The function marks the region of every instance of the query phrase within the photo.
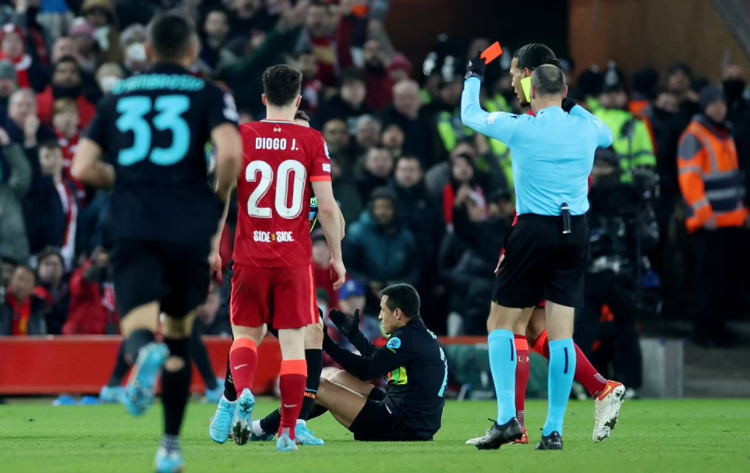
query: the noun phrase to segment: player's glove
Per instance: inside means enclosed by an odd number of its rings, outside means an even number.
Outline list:
[[[565,112],[570,113],[571,109],[578,105],[575,101],[567,97],[565,97],[562,102],[562,108]]]
[[[360,314],[359,310],[356,310],[353,317],[351,317],[340,311],[336,310],[331,310],[329,313],[329,318],[342,334],[348,338],[358,330],[360,319]]]
[[[483,58],[481,58],[482,51],[478,51],[475,57],[471,59],[467,66],[467,73],[465,77],[467,80],[472,77],[476,77],[482,80],[487,66]]]

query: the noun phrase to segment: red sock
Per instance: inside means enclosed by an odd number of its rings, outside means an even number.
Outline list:
[[[229,355],[230,367],[237,393],[241,393],[245,389],[252,389],[253,382],[257,367],[257,345],[253,340],[245,338],[240,338],[233,341]]]
[[[576,365],[575,380],[582,384],[592,397],[605,389],[607,381],[602,375],[600,375],[577,345],[575,345],[576,351]],[[549,360],[549,345],[547,333],[545,330],[537,340],[533,350]]]
[[[519,335],[515,335],[515,345],[517,356],[517,365],[515,375],[516,382],[515,387],[516,418],[523,428],[525,426],[525,402],[526,392],[530,377],[531,366],[530,363],[528,342],[526,336]]]
[[[305,358],[300,360],[283,360],[281,365],[280,376],[281,406],[281,412],[282,416],[279,431],[280,436],[283,429],[288,427],[291,440],[295,438],[295,431],[297,420],[301,411],[304,397],[307,379],[307,367]]]
[[[593,366],[579,347],[575,344],[576,354],[576,365],[575,380],[582,384],[592,397],[596,396],[598,393],[606,388],[607,381]]]

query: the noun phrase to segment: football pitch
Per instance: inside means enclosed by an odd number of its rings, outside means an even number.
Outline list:
[[[393,473],[484,472],[616,473],[679,472],[750,472],[750,405],[749,401],[692,400],[687,401],[629,401],[624,404],[619,423],[611,438],[596,445],[591,439],[593,423],[593,401],[571,402],[566,419],[565,450],[561,452],[538,452],[534,450],[546,412],[546,402],[534,401],[526,405],[526,419],[532,444],[525,446],[507,446],[498,451],[478,451],[472,446],[464,445],[465,439],[482,434],[491,425],[486,419],[495,415],[495,402],[449,402],[445,410],[442,429],[432,443],[359,443],[328,414],[308,424],[327,444],[322,447],[301,447],[299,452],[283,454],[276,452],[275,443],[251,444],[240,447],[230,441],[223,445],[214,444],[207,435],[208,423],[215,406],[191,404],[185,426],[182,443],[188,472],[329,473],[389,472]],[[11,404],[0,407],[0,473],[24,472],[127,473],[154,471],[152,461],[160,436],[161,415],[159,405],[141,419],[130,418],[121,406],[55,407],[44,404]],[[264,400],[256,408],[256,414],[265,414],[277,406],[276,401]]]

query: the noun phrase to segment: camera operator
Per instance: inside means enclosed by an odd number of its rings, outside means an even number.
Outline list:
[[[591,230],[589,263],[584,282],[584,306],[577,313],[575,340],[600,372],[609,373],[609,366],[613,365],[612,377],[622,380],[629,390],[639,388],[642,382],[641,355],[635,318],[641,307],[641,277],[650,271],[648,259],[643,255],[658,244],[658,228],[650,201],[652,191],[656,186],[656,175],[646,170],[634,170],[632,183],[622,183],[617,157],[609,148],[597,151],[593,175],[593,186],[590,193],[589,225]],[[605,306],[609,307],[613,317],[601,317]],[[596,342],[597,353],[592,353]]]

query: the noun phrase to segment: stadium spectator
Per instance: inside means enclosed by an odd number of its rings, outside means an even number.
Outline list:
[[[231,38],[240,37],[245,40],[249,40],[254,31],[269,31],[274,25],[274,20],[263,7],[262,0],[228,0],[224,2],[228,7],[231,13],[229,17],[230,23]]]
[[[47,334],[45,315],[47,308],[45,302],[34,294],[34,290],[37,278],[35,272],[28,266],[20,265],[15,269],[5,293],[5,297],[0,304],[0,336],[42,336]]]
[[[99,87],[104,94],[111,92],[120,81],[125,78],[125,73],[120,65],[115,63],[105,63],[98,68],[95,78]]]
[[[356,162],[356,158],[353,152],[354,151],[350,144],[351,139],[349,131],[345,122],[339,119],[332,119],[322,125],[322,131],[327,147],[331,159],[335,159],[342,168],[342,171],[347,175],[351,175],[354,169]]]
[[[17,74],[13,65],[10,61],[2,60],[0,63],[0,116],[6,116],[7,114],[8,103],[11,95],[16,91],[18,87]]]
[[[359,156],[363,154],[369,149],[378,145],[380,141],[381,123],[377,118],[369,115],[359,117],[355,130],[355,141],[354,146],[355,154]]]
[[[303,75],[302,93],[303,99],[300,108],[315,116],[319,111],[321,95],[323,87],[321,82],[318,78],[318,61],[312,51],[303,51],[297,55],[294,61],[292,61],[292,65],[301,71]]]
[[[46,322],[49,334],[58,335],[62,333],[63,327],[68,317],[68,312],[70,305],[70,290],[65,275],[65,265],[61,254],[55,249],[50,248],[42,251],[37,257],[37,268],[38,280],[35,294],[46,302],[48,309],[46,316]]]
[[[336,75],[336,68],[344,70],[354,63],[351,54],[351,23],[346,16],[341,16],[336,6],[328,5],[321,3],[312,3],[306,11],[305,27],[300,36],[296,46],[296,52],[313,51],[318,63],[318,78],[325,87],[333,87],[337,84]]]
[[[19,88],[30,88],[37,92],[41,91],[47,86],[48,77],[43,68],[35,59],[32,55],[27,54],[25,48],[25,33],[20,26],[11,23],[4,25],[0,31],[0,60],[8,60],[13,64],[16,70]]]
[[[113,4],[112,0],[85,0],[82,6],[82,13],[87,23],[91,25],[94,29],[94,34],[98,45],[97,64],[102,64],[106,62],[115,62],[122,63],[124,56],[120,43],[120,33],[118,19]]]
[[[62,151],[56,139],[43,142],[39,148],[39,159],[41,170],[41,177],[37,186],[35,186],[33,195],[29,195],[26,202],[26,222],[31,252],[36,253],[48,247],[59,248],[64,260],[66,270],[71,270],[77,250],[76,239],[81,236],[77,230],[81,225],[83,216],[76,194],[76,189],[74,184],[64,178],[63,174],[64,162]]]
[[[36,186],[40,173],[38,154],[38,144],[46,140],[56,139],[54,131],[41,123],[37,115],[37,105],[36,98],[33,92],[27,89],[21,89],[13,93],[10,98],[5,128],[11,141],[20,145],[32,167],[34,178],[31,185]]]
[[[334,195],[345,219],[347,227],[356,221],[360,216],[364,208],[364,204],[362,199],[356,186],[352,181],[349,174],[345,173],[336,158],[331,158],[332,172],[332,182]]]
[[[124,52],[124,60],[122,64],[129,73],[134,75],[144,71],[149,67],[145,49],[146,33],[146,28],[140,24],[133,24],[123,31],[121,37],[121,46]]]
[[[329,121],[335,119],[344,121],[351,132],[356,131],[357,120],[364,115],[370,115],[375,111],[364,103],[365,97],[367,92],[365,78],[362,72],[354,66],[342,72],[340,76],[339,83],[339,93],[330,98],[321,108],[316,118],[312,124],[317,127]]]
[[[368,201],[374,189],[381,187],[386,186],[391,176],[395,161],[387,149],[380,147],[375,147],[369,149],[365,156],[362,168],[357,171],[356,176],[356,184],[363,202]]]
[[[75,102],[69,98],[55,100],[52,122],[63,154],[64,165],[63,172],[63,177],[73,183],[76,189],[76,197],[83,202],[86,196],[85,186],[79,181],[75,179],[71,176],[70,169],[73,157],[78,146],[80,123],[79,109]]]
[[[81,128],[86,128],[96,112],[96,107],[84,96],[83,83],[79,66],[75,58],[70,55],[59,59],[54,66],[51,83],[42,93],[37,96],[39,117],[44,124],[51,125],[54,112],[55,101],[59,99],[70,99],[74,100],[78,108]]]
[[[90,74],[94,72],[98,65],[97,61],[98,49],[98,44],[95,37],[95,31],[93,27],[87,23],[83,22],[78,24],[70,29],[68,34],[75,42],[77,55],[75,56],[81,68]],[[59,60],[55,62],[56,64]]]
[[[418,157],[422,163],[423,168],[427,169],[443,158],[435,156],[434,135],[434,127],[428,113],[422,109],[422,101],[418,84],[412,80],[404,80],[393,86],[393,103],[383,111],[382,120],[383,128],[392,123],[399,125],[405,134],[404,154],[412,155]]]
[[[32,169],[21,147],[17,144],[12,142],[4,129],[0,128],[0,223],[0,247],[2,251],[2,256],[18,262],[27,262],[30,254],[29,243],[23,209],[23,202],[32,183]]]
[[[403,155],[403,149],[405,138],[403,130],[395,123],[390,123],[383,131],[381,137],[381,142],[391,155],[395,161]]]
[[[488,207],[484,192],[476,177],[476,171],[472,156],[465,154],[460,154],[451,160],[451,178],[449,183],[444,187],[443,202],[444,217],[448,228],[452,228],[454,209],[464,205],[470,200],[476,207],[476,212],[485,217],[486,217]]]
[[[67,335],[102,335],[119,333],[119,315],[116,309],[114,289],[111,279],[111,269],[108,252],[100,247],[85,264],[74,272],[70,282],[71,303],[69,317],[63,328],[63,333]]]
[[[200,59],[211,74],[237,61],[238,57],[230,50],[226,46],[230,31],[229,18],[226,10],[218,8],[213,8],[205,17],[201,33],[203,41],[200,54]]]
[[[378,312],[380,292],[386,286],[401,282],[417,286],[420,281],[420,270],[419,259],[413,234],[406,227],[397,216],[398,198],[394,190],[387,188],[378,188],[373,191],[369,202],[368,211],[364,213],[358,221],[352,224],[344,241],[344,259],[350,274],[367,285],[369,289],[366,313]],[[388,259],[382,256],[388,254]]]
[[[364,69],[367,85],[367,97],[365,103],[370,107],[381,112],[391,103],[393,96],[393,83],[388,72],[389,60],[382,42],[376,39],[370,39],[365,44],[363,49]]]

